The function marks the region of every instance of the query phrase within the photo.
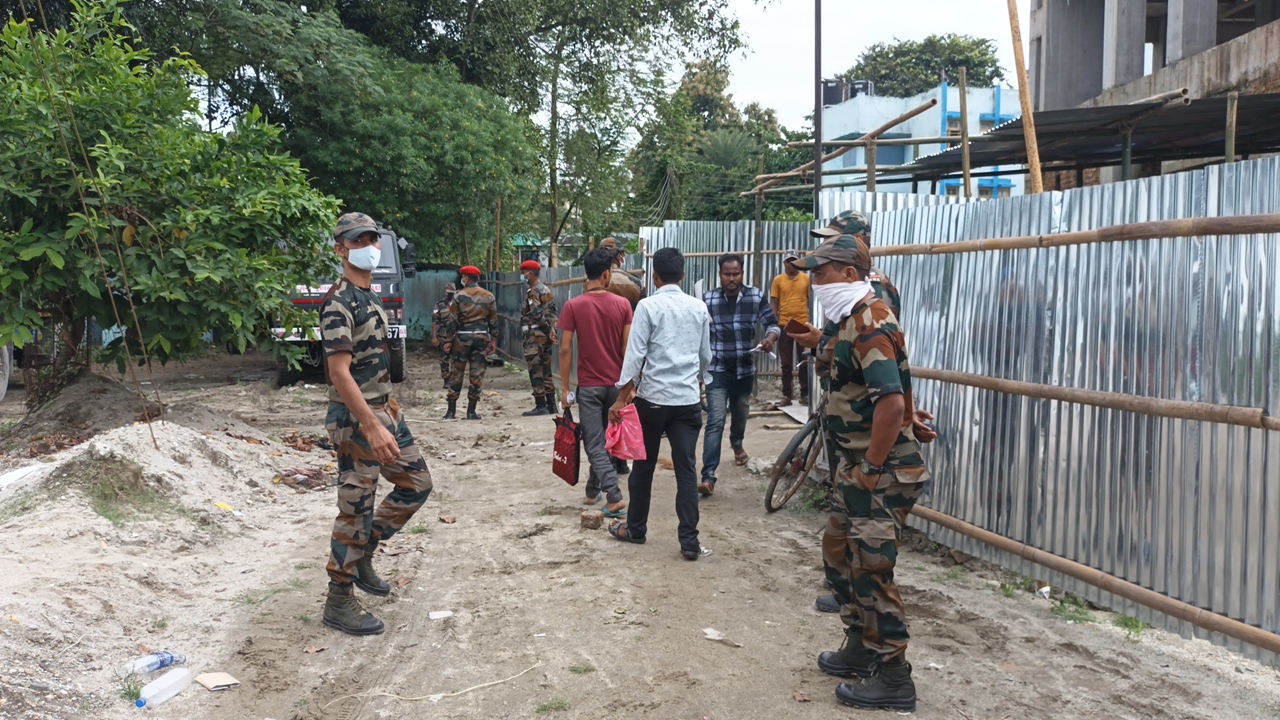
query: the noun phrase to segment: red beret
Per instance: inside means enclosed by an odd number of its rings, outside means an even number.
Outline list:
[[[459,272],[463,275],[466,275],[478,277],[482,274],[480,269],[475,266],[465,266],[461,267]]]
[[[531,270],[540,271],[541,267],[537,261],[533,260],[528,260],[523,262],[520,266],[520,270]]]

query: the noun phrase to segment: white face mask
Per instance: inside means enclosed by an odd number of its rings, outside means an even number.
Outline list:
[[[362,270],[371,271],[377,267],[379,263],[381,254],[380,248],[374,244],[366,247],[357,249],[350,249],[347,258],[349,263],[355,267]]]
[[[857,302],[873,290],[871,284],[865,281],[831,283],[822,285],[811,285],[815,297],[821,305],[825,317],[829,322],[838,323],[848,316]]]

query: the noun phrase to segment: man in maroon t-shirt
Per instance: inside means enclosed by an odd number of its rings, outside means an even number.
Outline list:
[[[619,391],[616,385],[619,380],[633,316],[632,308],[626,300],[607,291],[610,284],[614,253],[606,248],[596,248],[585,256],[586,285],[584,294],[569,300],[561,311],[558,327],[560,331],[560,370],[564,390],[563,407],[569,407],[569,388],[574,348],[573,339],[577,338],[578,372],[577,401],[580,405],[580,424],[590,467],[585,504],[595,504],[603,492],[605,499],[605,517],[624,518],[626,505],[619,484],[617,468],[605,448],[605,435],[609,409],[617,399]]]

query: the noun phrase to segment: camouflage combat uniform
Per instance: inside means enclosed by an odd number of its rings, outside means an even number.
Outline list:
[[[830,355],[828,422],[831,441],[843,457],[836,475],[837,494],[822,541],[827,577],[839,597],[852,600],[841,607],[841,617],[852,638],[860,635],[863,645],[885,662],[905,654],[908,638],[904,605],[893,576],[897,553],[897,537],[913,505],[927,487],[930,479],[911,426],[912,388],[904,337],[893,314],[882,300],[861,300],[837,327]],[[876,400],[895,393],[903,393],[905,403],[900,433],[885,464],[891,471],[879,475],[876,488],[870,492],[854,475],[871,443],[872,421]]]
[[[326,428],[337,454],[339,512],[333,531],[327,571],[334,583],[348,585],[356,580],[355,564],[368,552],[402,528],[427,499],[432,489],[431,474],[396,401],[391,398],[390,359],[386,342],[388,317],[376,294],[343,278],[330,289],[321,306],[321,337],[326,357],[343,353],[352,354],[351,374],[372,412],[397,441],[401,457],[391,465],[379,465],[356,418],[330,382]],[[375,509],[376,482],[380,474],[395,487]]]
[[[437,347],[441,354],[440,365],[443,387],[447,390],[449,386],[451,375],[451,356],[442,349],[447,341],[444,329],[447,325],[447,318],[451,300],[447,298],[436,303],[433,312],[433,321],[436,325],[438,342]]]
[[[551,360],[552,343],[550,336],[559,319],[551,289],[539,280],[528,287],[522,313],[521,325],[524,356],[527,364],[534,398],[541,403],[546,398],[555,398],[555,392]]]
[[[470,364],[470,384],[468,392],[469,401],[479,401],[487,365],[486,354],[489,344],[497,341],[498,317],[495,298],[492,293],[474,284],[457,291],[449,307],[445,336],[451,347],[452,365],[447,400],[457,401],[461,393],[463,376]]]

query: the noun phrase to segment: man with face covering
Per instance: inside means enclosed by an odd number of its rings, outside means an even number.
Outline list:
[[[372,559],[378,545],[401,529],[425,502],[433,487],[430,472],[396,400],[391,398],[390,357],[386,341],[388,324],[386,311],[369,285],[381,255],[380,236],[375,221],[363,213],[347,213],[340,218],[335,233],[335,250],[343,262],[343,277],[326,293],[319,312],[329,401],[325,425],[338,457],[338,514],[332,534],[331,555],[327,566],[330,582],[323,623],[353,636],[383,633],[384,623],[361,608],[353,593],[353,585],[373,595],[388,596],[392,587],[373,570]],[[379,473],[395,487],[375,509],[376,486]]]
[[[443,387],[447,392],[448,388],[451,370],[451,359],[449,353],[444,350],[443,332],[442,327],[446,324],[449,307],[456,292],[455,283],[446,283],[444,299],[436,303],[433,312],[432,337],[432,346],[438,349],[442,355],[440,363]]]
[[[520,267],[522,275],[528,287],[522,309],[521,327],[523,349],[535,402],[535,409],[523,413],[524,417],[556,414],[554,381],[551,364],[551,347],[557,343],[556,327],[558,320],[554,298],[551,289],[540,280],[541,265],[535,260],[526,260]]]
[[[917,698],[906,653],[908,636],[904,603],[893,576],[899,534],[910,511],[930,481],[913,428],[912,383],[904,337],[892,310],[877,297],[870,281],[872,255],[862,239],[848,234],[829,238],[794,265],[810,273],[814,295],[820,303],[826,320],[826,333],[811,326],[807,332],[791,334],[798,344],[818,351],[818,361],[829,369],[828,425],[831,442],[841,455],[833,504],[823,536],[823,552],[828,582],[847,602],[839,610],[847,632],[840,651],[820,653],[818,667],[832,676],[865,678],[861,684],[840,683],[836,691],[838,701],[854,707],[913,711]]]

